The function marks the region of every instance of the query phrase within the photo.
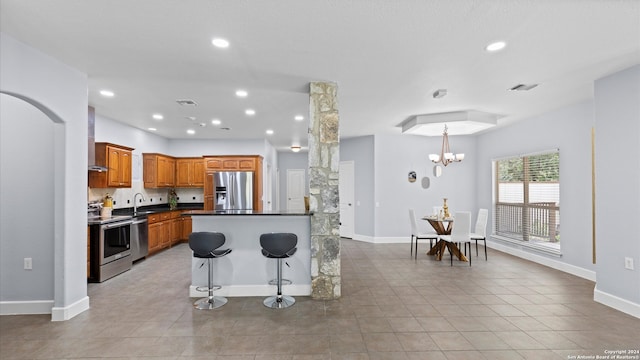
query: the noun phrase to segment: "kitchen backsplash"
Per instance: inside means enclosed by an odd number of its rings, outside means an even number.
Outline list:
[[[142,193],[144,197],[144,201],[138,202],[138,206],[142,206],[163,204],[167,204],[170,188],[158,189],[148,189],[143,187],[143,181],[132,181],[132,188],[88,188],[88,195],[87,197],[89,202],[102,201],[107,193],[111,195],[114,201],[114,209],[133,207],[133,198],[136,193]],[[204,202],[204,196],[203,189],[199,188],[175,188],[178,198],[178,203],[200,203]]]

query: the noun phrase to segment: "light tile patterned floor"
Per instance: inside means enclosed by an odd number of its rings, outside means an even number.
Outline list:
[[[567,359],[574,355],[604,355],[605,350],[640,349],[640,320],[592,301],[594,283],[495,251],[489,251],[489,261],[474,256],[473,266],[455,261],[452,268],[447,258],[439,262],[421,252],[416,262],[409,256],[409,244],[373,244],[344,240],[342,244],[342,299],[335,301],[317,301],[300,297],[294,307],[281,311],[267,309],[262,304],[262,298],[229,298],[228,305],[213,311],[192,310],[192,299],[187,297],[191,267],[190,250],[185,243],[136,264],[132,270],[101,284],[90,284],[91,309],[66,322],[51,322],[49,315],[0,317],[0,359],[75,359],[114,358],[127,359],[150,358],[158,359],[295,360],[347,359],[351,360],[454,359]]]

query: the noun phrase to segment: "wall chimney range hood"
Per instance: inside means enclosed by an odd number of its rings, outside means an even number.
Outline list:
[[[109,169],[107,167],[101,166],[95,164],[95,108],[89,106],[88,109],[88,171],[95,171],[99,172],[106,171]]]

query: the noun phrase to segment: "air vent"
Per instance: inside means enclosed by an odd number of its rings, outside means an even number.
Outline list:
[[[519,84],[509,89],[511,91],[527,91],[532,89],[538,86],[538,84]]]
[[[196,119],[196,117],[192,116],[186,116],[185,118],[186,120],[195,121]]]
[[[220,130],[230,131],[231,129],[232,128],[226,127],[221,127]]]
[[[194,100],[190,99],[179,99],[175,101],[182,106],[197,106],[197,104]]]

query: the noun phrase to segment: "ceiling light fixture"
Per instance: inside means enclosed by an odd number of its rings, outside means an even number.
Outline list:
[[[497,119],[501,117],[500,115],[472,110],[462,111],[416,115],[412,116],[400,124],[403,133],[427,136],[440,136],[444,125],[448,125],[449,134],[454,135],[469,135],[489,128],[497,125]]]
[[[291,150],[292,152],[296,152],[296,153],[300,151],[301,150],[301,146],[297,145],[293,145],[292,147],[291,145]]]
[[[186,132],[188,133],[186,134],[193,135],[196,133],[195,130],[191,129],[188,129]]]
[[[216,125],[216,126],[221,124],[221,120],[217,119],[212,119],[211,123],[213,124],[211,125]]]
[[[304,120],[304,116],[300,115],[297,115],[293,118],[297,121],[300,121]]]
[[[506,46],[506,42],[502,41],[498,41],[490,44],[485,47],[485,50],[489,52],[495,52],[504,49]]]
[[[461,162],[464,158],[464,153],[455,154],[451,152],[448,137],[448,128],[446,124],[445,125],[443,135],[443,140],[440,155],[436,154],[429,154],[429,158],[432,162],[436,163],[441,162],[445,166],[453,162]]]
[[[114,97],[115,93],[109,90],[101,90],[100,93],[102,96],[107,97]]]
[[[255,115],[256,111],[255,113],[255,110],[251,109],[247,109],[246,111],[245,109],[245,114],[251,116]]]
[[[244,90],[237,90],[235,93],[237,97],[241,97],[243,98],[248,96],[248,92]]]
[[[269,130],[266,130],[266,134],[269,135],[275,134],[273,133],[275,132],[271,129],[267,129]]]
[[[229,42],[227,40],[220,38],[216,38],[212,39],[212,44],[215,46],[219,48],[226,48],[229,46]]]
[[[152,115],[153,119],[157,120],[161,120],[163,119],[163,115],[161,114],[154,114]]]
[[[151,131],[157,131],[157,129],[152,127],[149,127],[148,130]]]
[[[509,89],[511,91],[528,91],[538,86],[538,84],[519,84],[515,86],[514,86]]]

